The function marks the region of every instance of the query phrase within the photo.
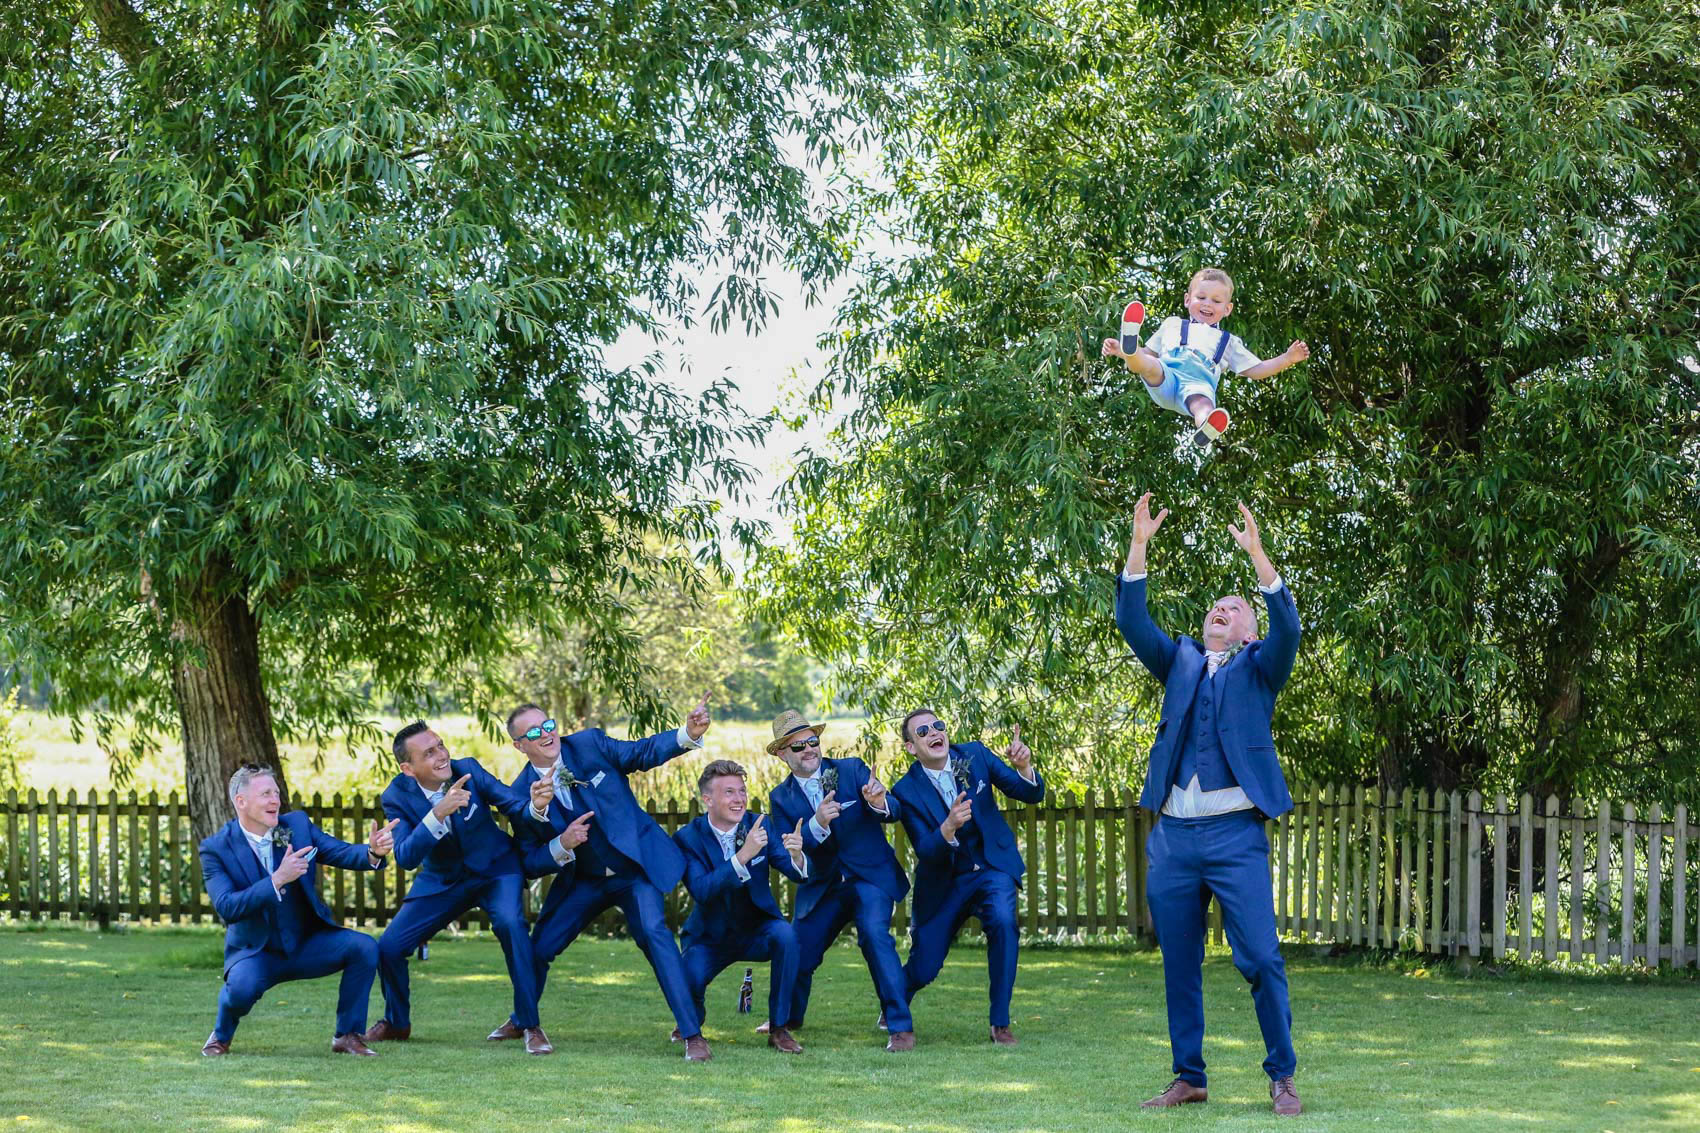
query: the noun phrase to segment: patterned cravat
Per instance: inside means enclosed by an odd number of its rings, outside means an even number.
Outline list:
[[[822,801],[822,791],[818,776],[807,778],[798,780],[812,808],[818,809]]]
[[[1220,667],[1226,662],[1228,655],[1226,651],[1207,651],[1207,657],[1208,675],[1213,678]]]

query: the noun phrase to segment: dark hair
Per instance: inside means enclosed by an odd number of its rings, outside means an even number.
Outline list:
[[[914,718],[920,715],[927,714],[937,716],[936,712],[930,708],[922,707],[911,711],[904,717],[900,725],[900,738],[906,743],[912,738],[909,733],[909,725]]]
[[[392,752],[398,763],[407,763],[406,742],[413,737],[430,729],[424,720],[417,720],[402,728],[395,734],[392,744]]]
[[[510,711],[506,719],[505,728],[511,739],[518,739],[513,730],[513,723],[517,716],[529,710],[534,710],[547,715],[546,711],[541,706],[527,702],[519,705]]]
[[[722,759],[713,761],[706,766],[699,777],[698,786],[699,795],[706,792],[713,780],[721,777],[734,776],[747,780],[745,769],[737,763],[731,760]]]

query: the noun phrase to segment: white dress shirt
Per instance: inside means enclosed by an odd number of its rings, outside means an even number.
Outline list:
[[[238,824],[258,860],[263,873],[269,877],[273,872],[272,858],[273,854],[273,835],[276,826],[257,836]],[[283,900],[280,886],[273,880],[273,887],[279,901]]]
[[[1239,785],[1215,791],[1201,790],[1196,773],[1187,785],[1173,785],[1160,813],[1179,818],[1211,817],[1255,808],[1254,804]],[[1207,679],[1213,680],[1218,670],[1227,660],[1227,651],[1206,651]],[[1260,584],[1258,588],[1266,597],[1277,592],[1284,584],[1278,575],[1268,587]],[[1131,573],[1124,570],[1122,577],[1124,581],[1131,582],[1146,578],[1146,573]]]

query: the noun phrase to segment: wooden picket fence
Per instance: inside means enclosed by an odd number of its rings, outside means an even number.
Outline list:
[[[1361,786],[1299,785],[1294,811],[1267,825],[1278,932],[1287,940],[1435,954],[1685,967],[1700,964],[1700,854],[1689,853],[1696,832],[1683,805],[1670,813],[1602,800],[1514,799],[1407,789],[1397,795]],[[167,797],[49,791],[45,796],[9,792],[0,812],[5,840],[0,913],[17,920],[200,922],[212,920],[184,805],[175,793]],[[1019,910],[1029,938],[1092,940],[1150,936],[1145,890],[1145,842],[1154,818],[1126,791],[1059,797],[1037,806],[1004,803],[1028,868]],[[382,927],[398,907],[410,877],[404,870],[323,872],[321,884],[326,901],[349,923]],[[373,799],[316,796],[303,808],[327,833],[360,842],[381,812]],[[698,814],[695,800],[651,809],[669,832]],[[688,907],[682,887],[668,901],[675,926]],[[900,861],[913,864],[905,834],[893,826]],[[529,889],[529,910],[538,907],[546,881]],[[1212,936],[1223,939],[1219,910],[1212,906]],[[907,911],[900,907],[896,930],[904,932]]]

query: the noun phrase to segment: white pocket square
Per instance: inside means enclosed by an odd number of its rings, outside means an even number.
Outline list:
[[[759,855],[750,860],[748,865],[751,866],[759,865],[766,860],[766,856],[765,854]]]
[[[976,794],[977,794],[984,790],[986,786],[986,781],[980,781],[976,788]]]
[[[856,806],[859,800],[852,799],[841,804],[841,811],[844,811]]]
[[[593,786],[599,786],[605,776],[605,772],[598,771],[591,779],[589,783]]]

